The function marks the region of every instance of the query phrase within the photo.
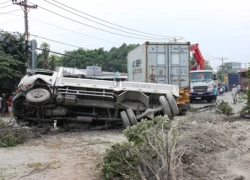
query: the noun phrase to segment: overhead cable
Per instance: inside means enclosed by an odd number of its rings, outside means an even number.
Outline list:
[[[62,27],[52,24],[48,23],[44,21],[39,20],[31,17],[29,17],[30,19],[35,21],[43,23],[51,26],[59,28],[64,30],[78,34],[92,38],[97,39],[108,42],[114,44],[120,45],[120,44],[106,40],[96,37],[84,34],[76,31],[72,30]]]
[[[13,5],[11,4],[9,5],[8,5],[0,7],[0,9],[5,8]]]
[[[103,25],[102,26],[110,28],[114,30],[129,34],[143,37],[148,38],[158,38],[160,37],[147,36],[139,34],[133,33],[123,30],[116,28],[113,27],[99,22],[95,21],[85,17],[73,12],[66,9],[57,5],[46,0],[44,1],[52,5],[65,11],[75,15],[79,17],[83,18],[87,20],[95,23],[99,25]],[[172,38],[174,37],[170,37],[170,36],[167,38]]]
[[[0,24],[0,25],[4,25],[12,22],[17,21],[21,19],[22,19],[24,18],[20,18],[13,20]]]
[[[78,23],[92,28],[95,29],[105,32],[112,34],[113,34],[125,37],[137,39],[150,40],[156,40],[157,38],[154,39],[153,38],[151,39],[143,38],[132,36],[122,34],[106,30],[96,27],[92,26],[88,24],[83,23],[79,21],[75,20],[71,18],[69,18],[60,14],[47,9],[42,7],[39,5],[40,8],[51,13],[59,16],[72,21]],[[34,3],[29,2],[29,3],[34,4]],[[159,39],[160,39],[162,38],[158,38]]]
[[[17,9],[19,10],[15,10],[6,12],[1,12],[0,14],[6,14],[19,11],[23,11],[21,9]]]
[[[10,2],[10,0],[0,3],[0,5],[3,4]]]
[[[55,2],[64,6],[68,8],[76,11],[83,14],[93,18],[104,22],[118,27],[126,29],[132,31],[144,34],[148,34],[149,35],[163,37],[163,38],[166,37],[164,38],[175,37],[173,36],[169,36],[154,34],[141,31],[129,28],[113,23],[102,19],[89,14],[84,12],[71,7],[64,4],[55,0],[52,0]]]
[[[29,34],[32,36],[43,39],[57,43],[62,44],[73,47],[80,48],[88,50],[91,50],[83,47],[82,47],[70,44],[66,43],[51,39],[47,38],[32,34]]]

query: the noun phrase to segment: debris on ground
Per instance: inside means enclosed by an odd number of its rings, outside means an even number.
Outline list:
[[[189,113],[185,116],[175,118],[167,128],[165,126],[169,121],[156,125],[152,125],[152,121],[142,122],[133,127],[125,129],[125,135],[130,143],[125,146],[121,144],[113,145],[104,157],[102,173],[104,179],[127,178],[132,178],[131,174],[126,170],[133,169],[133,178],[144,179],[192,180],[221,179],[250,179],[250,171],[247,170],[250,165],[250,122],[244,121],[240,121],[230,122],[228,118],[223,114],[217,114],[210,111],[201,112]],[[118,146],[119,153],[114,153],[112,149]]]

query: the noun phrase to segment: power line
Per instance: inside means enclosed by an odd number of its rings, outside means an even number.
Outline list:
[[[49,25],[57,28],[65,30],[71,32],[85,36],[92,38],[97,39],[108,42],[113,44],[120,45],[120,44],[106,40],[92,36],[81,33],[76,31],[72,30],[62,27],[52,24],[45,22],[34,18],[28,17],[31,19],[35,21]]]
[[[201,53],[205,54],[206,54],[206,55],[219,60],[221,58],[216,57],[204,52]]]
[[[52,24],[48,23],[44,21],[39,20],[31,17],[29,17],[30,19],[35,21],[43,23],[57,28],[65,30],[71,32],[85,36],[96,39],[108,42],[113,44],[120,45],[120,44],[110,41],[96,37],[85,34],[72,30],[59,26]],[[6,15],[19,16],[19,17],[23,15],[12,14],[8,14]]]
[[[82,47],[70,44],[66,43],[51,39],[44,37],[43,37],[36,35],[32,34],[28,34],[34,37],[40,38],[43,39],[54,42],[61,44],[62,44],[74,47],[81,48],[87,50],[92,50],[90,49],[89,49]],[[23,34],[19,32],[6,31],[4,32],[13,33],[11,34],[16,33],[18,34],[21,35]]]
[[[0,9],[11,6],[13,5],[11,4],[9,5],[8,5],[0,7]]]
[[[112,34],[113,34],[126,37],[130,38],[139,39],[148,40],[152,40],[154,39],[149,39],[137,37],[127,35],[121,34],[114,32],[106,30],[96,27],[89,25],[73,19],[67,17],[60,14],[47,9],[40,6],[39,6],[40,8],[53,14],[55,14],[59,16],[72,21],[78,23],[92,28],[95,29],[105,32]],[[34,3],[29,2],[32,4]]]
[[[87,50],[91,50],[89,49],[78,46],[66,43],[55,40],[54,40],[47,38],[36,35],[30,34],[32,36],[43,39],[57,43],[62,44],[73,47],[86,49]]]
[[[112,27],[113,26],[106,25],[102,23],[95,21],[85,17],[73,12],[66,9],[50,2],[46,0],[44,1],[52,5],[65,11],[75,15],[79,17],[83,18],[89,21],[96,23],[96,24],[104,26],[112,29],[115,30],[125,33],[138,36],[149,38],[157,38],[161,39],[159,37],[155,37],[142,35],[134,33],[129,32],[127,31]],[[171,38],[173,38],[172,36]]]
[[[49,50],[42,49],[40,48],[35,48],[38,50],[49,52],[60,55],[67,56],[73,58],[80,59],[84,59],[82,58],[78,58],[80,57],[73,56],[66,54],[53,51]]]
[[[0,4],[0,5],[3,4],[10,2],[9,0],[1,3]]]
[[[17,9],[19,10],[15,10],[6,12],[0,13],[1,14],[6,14],[14,12],[21,11],[21,9]]]
[[[168,36],[153,34],[141,31],[136,30],[122,26],[108,21],[102,19],[86,13],[78,10],[66,5],[55,0],[52,1],[56,1],[55,2],[62,5],[68,8],[76,11],[88,16],[93,18],[104,22],[118,27],[126,29],[132,31],[145,34],[156,36],[168,38],[168,37],[172,37],[170,36]]]
[[[22,19],[24,18],[20,18],[13,20],[0,24],[0,25],[4,25],[12,22],[17,21],[21,19]]]

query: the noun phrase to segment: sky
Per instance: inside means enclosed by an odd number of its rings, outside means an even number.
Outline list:
[[[124,1],[118,0],[42,0],[28,0],[30,5],[34,4],[38,5],[38,9],[30,9],[29,14],[29,33],[37,36],[30,36],[30,40],[36,39],[38,43],[47,42],[50,44],[51,50],[62,53],[66,51],[77,49],[79,47],[90,49],[104,48],[106,51],[113,47],[118,47],[124,43],[129,44],[142,44],[146,41],[159,42],[169,42],[172,37],[182,37],[182,41],[187,41],[193,44],[198,43],[201,51],[205,59],[209,61],[215,72],[218,66],[222,64],[222,56],[225,62],[242,62],[242,67],[247,67],[250,60],[250,2],[247,0],[178,0],[171,1],[167,0],[128,0]],[[12,5],[12,1],[0,0],[0,29],[7,31],[24,33],[24,23],[23,12],[20,6],[16,5]],[[50,39],[72,45],[74,45],[74,47],[63,44],[56,43],[42,38]],[[71,9],[67,9],[64,5],[78,10],[78,12]],[[103,21],[107,21],[117,25],[116,27]],[[119,27],[121,26],[135,30],[133,31]],[[73,14],[60,8],[65,8],[75,14]],[[158,35],[165,36],[172,36],[163,38]],[[98,22],[97,23],[89,21],[88,19]],[[14,13],[9,11],[19,10]],[[99,18],[100,20],[93,18],[94,17]],[[49,3],[55,4],[55,6]],[[87,16],[86,13],[91,16]]]

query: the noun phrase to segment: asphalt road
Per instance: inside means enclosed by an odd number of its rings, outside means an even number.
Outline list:
[[[237,113],[241,110],[244,105],[245,107],[245,102],[236,104],[233,104],[233,99],[231,93],[232,92],[229,92],[225,93],[225,94],[221,96],[217,96],[217,100],[222,100],[222,99],[230,104],[230,106],[234,109],[235,113]],[[207,103],[207,101],[203,100],[197,101],[199,100],[194,100],[191,104],[191,106],[195,107],[193,108],[198,108],[206,106],[213,104],[214,103]]]

